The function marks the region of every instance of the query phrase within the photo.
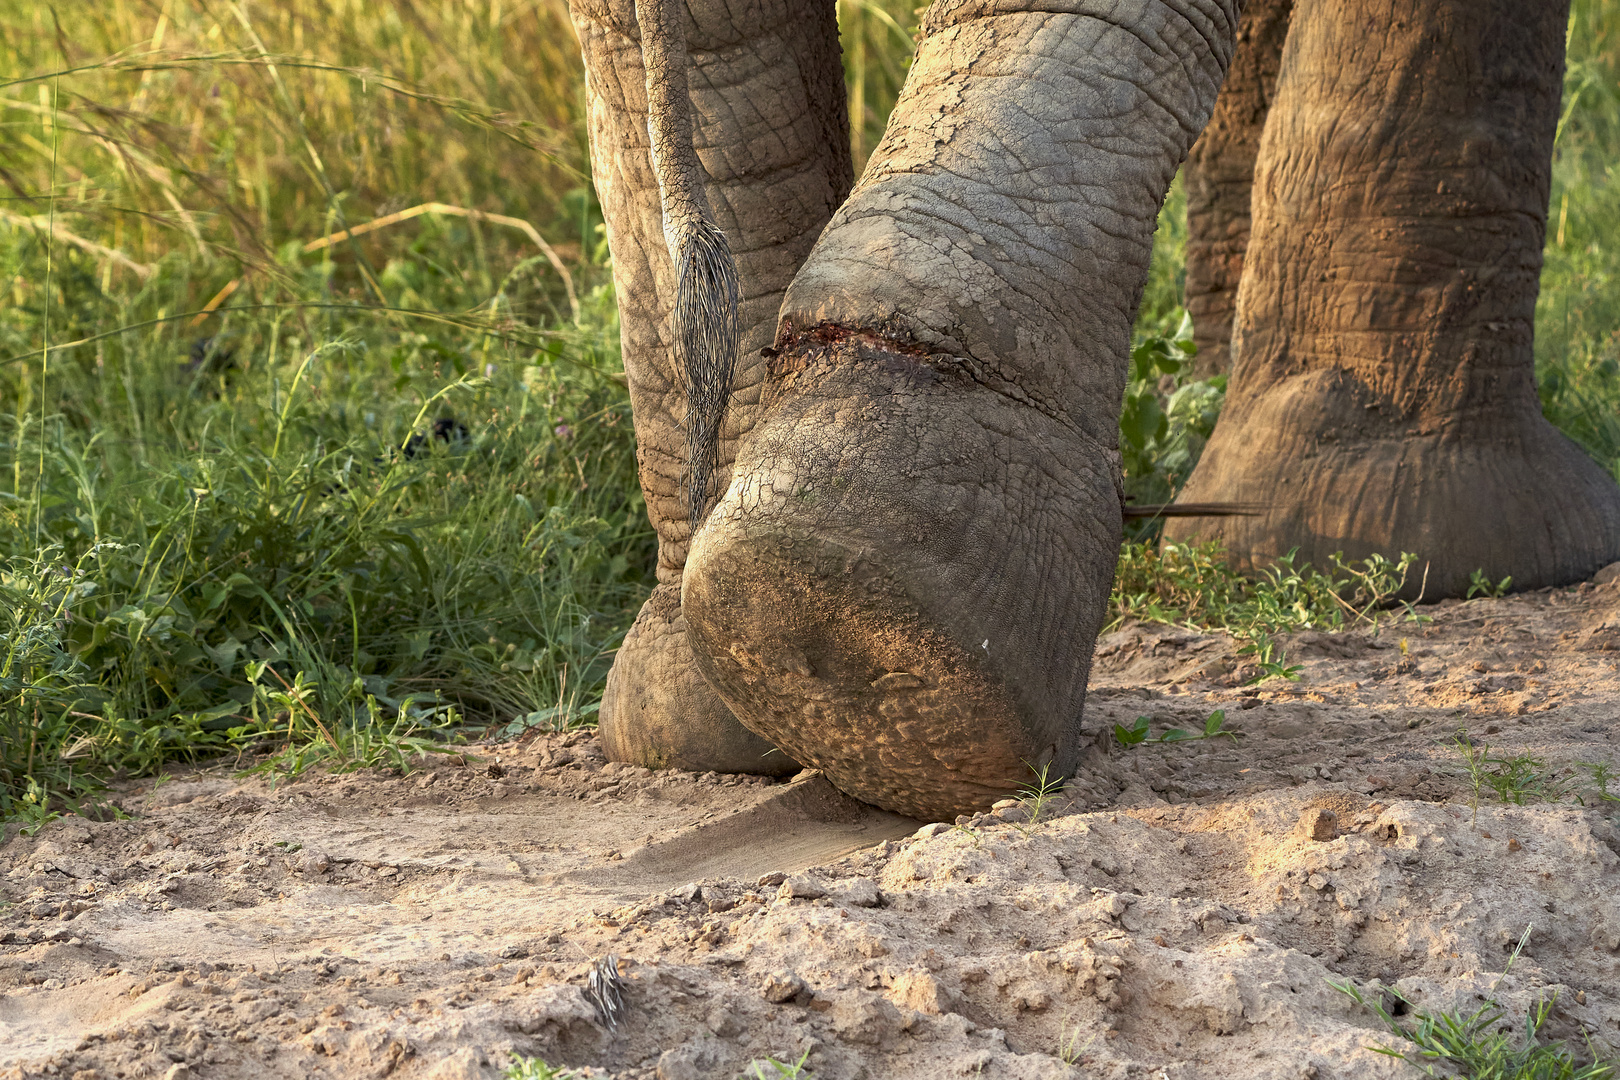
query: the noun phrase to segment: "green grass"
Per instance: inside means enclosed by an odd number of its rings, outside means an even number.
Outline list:
[[[1575,0],[1571,19],[1563,117],[1556,144],[1548,239],[1536,320],[1537,373],[1544,414],[1612,473],[1620,478],[1620,242],[1613,225],[1620,217],[1620,3],[1615,0]]]
[[[1127,620],[1180,626],[1199,631],[1222,630],[1240,642],[1239,655],[1250,657],[1251,685],[1272,678],[1297,679],[1299,667],[1289,663],[1275,635],[1305,630],[1333,631],[1364,626],[1376,636],[1393,621],[1425,621],[1410,602],[1395,601],[1411,576],[1422,573],[1415,555],[1408,553],[1393,561],[1376,554],[1363,561],[1347,561],[1335,553],[1326,569],[1298,563],[1292,551],[1252,578],[1232,571],[1218,542],[1184,544],[1152,541],[1128,541],[1123,545],[1110,600],[1110,618],[1105,634]]]
[[[571,1068],[551,1066],[542,1059],[514,1054],[511,1063],[506,1067],[505,1074],[507,1080],[579,1080],[586,1074]]]
[[[82,771],[151,770],[168,758],[232,750],[278,751],[280,766],[397,764],[427,736],[459,719],[562,727],[590,718],[613,649],[650,585],[653,545],[638,491],[611,293],[600,287],[588,295],[580,323],[502,333],[487,325],[395,322],[356,311],[345,319],[289,300],[225,315],[213,340],[222,351],[193,368],[184,363],[187,338],[173,333],[111,335],[92,346],[54,352],[49,367],[19,364],[0,371],[0,386],[27,406],[0,418],[0,576],[9,651],[0,673],[0,801],[17,797],[25,776],[71,800]],[[426,227],[421,259],[398,253],[378,278],[391,302],[467,311],[463,285],[436,272],[433,254],[470,246],[451,226]],[[114,326],[146,322],[184,287],[164,271],[132,298],[100,293],[86,278],[56,273],[61,304],[81,311],[104,305]],[[0,248],[10,273],[25,275],[39,264],[32,242]]]
[[[739,1080],[812,1080],[814,1074],[806,1067],[810,1051],[806,1051],[800,1058],[792,1062],[783,1062],[773,1058],[752,1061]]]
[[[399,4],[281,0],[268,7],[106,4],[59,21],[37,0],[0,0],[0,706],[0,816],[37,823],[58,809],[92,809],[99,779],[217,753],[261,769],[401,767],[473,725],[564,727],[592,721],[611,654],[652,582],[653,539],[639,495],[609,266],[588,167],[578,50],[563,1]],[[1570,113],[1560,132],[1537,358],[1546,412],[1610,467],[1620,468],[1614,221],[1620,92],[1612,46],[1620,0],[1578,0],[1571,46]],[[1366,624],[1409,563],[1279,569],[1258,583],[1232,576],[1216,550],[1156,546],[1148,526],[1124,549],[1112,616],[1226,629],[1245,639],[1260,678],[1292,674],[1271,638],[1290,629]],[[1178,184],[1166,201],[1140,317],[1122,432],[1128,491],[1143,503],[1170,497],[1189,472],[1221,406],[1223,382],[1194,383],[1182,306],[1186,204]],[[856,166],[876,145],[907,68],[918,15],[915,0],[841,1]],[[307,252],[334,232],[428,203],[504,215],[528,226],[429,213]]]
[[[1545,1040],[1541,1034],[1556,1005],[1556,995],[1536,1002],[1521,1018],[1509,1015],[1507,1008],[1491,997],[1473,1012],[1430,1012],[1419,1009],[1394,989],[1382,988],[1395,1000],[1400,1019],[1383,1003],[1382,992],[1369,997],[1351,982],[1329,980],[1329,984],[1375,1015],[1398,1042],[1369,1047],[1377,1053],[1406,1062],[1428,1077],[1451,1077],[1460,1080],[1613,1080],[1617,1062],[1602,1060],[1590,1044],[1581,1055],[1560,1040]],[[1502,979],[1528,943],[1533,928],[1527,928],[1511,955]],[[1518,1036],[1513,1035],[1515,1026],[1522,1028]],[[1491,992],[1501,985],[1500,977]]]

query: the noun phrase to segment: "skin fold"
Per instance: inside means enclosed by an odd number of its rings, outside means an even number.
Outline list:
[[[1297,0],[1254,176],[1253,222],[1236,309],[1231,384],[1217,428],[1181,497],[1187,501],[1267,502],[1264,516],[1166,524],[1166,539],[1220,539],[1240,568],[1258,567],[1297,547],[1299,560],[1323,566],[1335,551],[1352,558],[1415,552],[1425,576],[1413,574],[1406,595],[1463,596],[1476,569],[1525,589],[1578,582],[1620,556],[1620,491],[1606,473],[1542,417],[1534,379],[1533,328],[1563,72],[1568,3],[1523,4],[1515,0]]]

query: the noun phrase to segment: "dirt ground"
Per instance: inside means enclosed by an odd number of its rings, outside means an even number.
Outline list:
[[[733,1078],[763,1058],[799,1059],[819,1078],[1374,1078],[1418,1075],[1368,1047],[1387,1041],[1375,1018],[1330,983],[1394,986],[1423,1009],[1476,1008],[1493,992],[1517,1028],[1530,1004],[1556,996],[1549,1033],[1620,1046],[1620,802],[1604,802],[1579,762],[1614,762],[1620,698],[1620,583],[1423,608],[1427,622],[1289,640],[1302,680],[1248,688],[1226,637],[1132,625],[1100,641],[1086,728],[1097,735],[1079,777],[1030,824],[1027,803],[954,826],[915,822],[853,803],[813,774],[782,782],[609,766],[584,732],[482,747],[414,773],[317,777],[274,786],[218,766],[127,785],[118,795],[128,821],[56,820],[31,837],[0,836],[0,1077],[421,1077],[442,1080],[499,1076],[513,1051],[623,1080]],[[1498,756],[1543,758],[1553,800],[1505,804],[1487,790],[1475,810],[1455,736],[1460,727]],[[1119,747],[1112,723],[1199,726],[1218,707],[1242,739]],[[607,1026],[584,993],[592,959],[613,954],[625,981],[623,1020]],[[1529,943],[1504,979],[1510,950],[1529,927]]]

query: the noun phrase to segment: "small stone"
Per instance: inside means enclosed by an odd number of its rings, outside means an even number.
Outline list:
[[[1603,585],[1620,580],[1620,561],[1608,565],[1597,571],[1592,580],[1594,584]]]
[[[780,872],[773,872],[762,876],[756,882],[757,886],[764,887],[773,887],[778,886],[786,880],[787,874]]]
[[[794,973],[785,969],[781,969],[768,975],[761,989],[761,996],[768,1002],[775,1004],[785,1003],[795,998],[807,989],[805,981]]]
[[[1027,811],[1020,805],[1015,804],[1013,806],[995,810],[993,816],[1003,822],[1014,824],[1026,822],[1030,819]]]
[[[332,864],[326,853],[315,852],[304,855],[300,862],[300,869],[305,873],[321,874],[327,872]]]
[[[708,1015],[706,1023],[710,1030],[717,1036],[721,1038],[732,1038],[741,1032],[742,1026],[733,1011],[727,1008],[716,1006]]]
[[[950,832],[951,826],[942,822],[936,822],[925,825],[913,834],[916,839],[924,840]]]
[[[654,1074],[657,1080],[707,1080],[712,1077],[735,1075],[735,1071],[722,1068],[729,1056],[724,1046],[717,1044],[715,1040],[700,1038],[666,1051],[659,1057]]]
[[[178,1063],[171,1066],[163,1075],[163,1080],[193,1080],[194,1074],[188,1065],[184,1063]]]
[[[991,811],[997,811],[1021,806],[1021,800],[1010,798],[997,801],[992,804]]]
[[[1327,842],[1335,839],[1340,835],[1337,815],[1331,810],[1324,808],[1308,808],[1301,816],[1299,826],[1302,835],[1311,840],[1319,842]]]
[[[813,900],[827,896],[827,890],[820,882],[806,874],[795,874],[785,879],[778,891],[778,897],[785,899],[795,898]]]
[[[882,902],[882,895],[875,882],[867,878],[857,878],[839,891],[837,899],[844,903],[854,907],[871,908],[880,906]]]
[[[908,971],[895,976],[887,994],[896,1005],[922,1013],[935,1016],[951,1011],[953,1001],[951,993],[931,974],[925,971]]]
[[[993,1054],[989,1050],[979,1049],[957,1060],[953,1068],[956,1073],[967,1076],[980,1076],[989,1075],[986,1070],[992,1065],[995,1059]]]

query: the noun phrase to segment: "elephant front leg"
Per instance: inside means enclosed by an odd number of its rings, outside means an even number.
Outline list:
[[[635,423],[642,487],[659,542],[658,583],[616,657],[599,717],[608,757],[654,767],[781,774],[799,766],[739,723],[692,663],[679,598],[690,533],[686,480],[685,393],[671,350],[669,318],[676,291],[649,147],[645,73],[633,0],[573,0],[572,13],[585,61],[593,171],[606,221],[621,321],[621,337]],[[833,4],[804,5],[781,0],[746,6],[739,14],[716,0],[691,0],[683,17],[698,153],[707,174],[706,197],[736,256],[740,275],[740,356],[729,409],[720,432],[717,467],[724,482],[739,438],[755,421],[763,370],[759,350],[770,343],[784,290],[852,181],[842,74]]]
[[[1056,14],[1029,0],[937,0],[883,143],[790,287],[756,421],[744,438],[727,491],[695,538],[683,581],[683,603],[696,660],[740,720],[852,795],[896,811],[937,820],[984,807],[1039,775],[1061,776],[1075,765],[1092,644],[1103,620],[1121,533],[1117,427],[1134,313],[1146,275],[1157,212],[1176,169],[1209,114],[1233,47],[1237,0],[1070,1]]]

